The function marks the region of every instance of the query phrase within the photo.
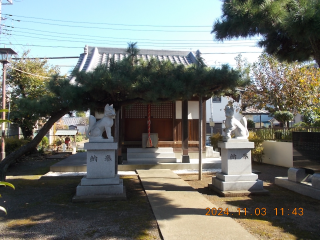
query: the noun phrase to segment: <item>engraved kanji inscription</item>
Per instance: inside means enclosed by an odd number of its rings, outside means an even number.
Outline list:
[[[90,162],[94,162],[95,161],[96,163],[98,159],[97,156],[94,155],[90,157]]]
[[[237,159],[236,156],[236,154],[231,154],[230,157],[230,159]]]
[[[242,158],[247,159],[249,158],[247,154],[248,153],[244,153],[242,157]]]
[[[111,156],[110,155],[106,155],[105,160],[106,161],[112,161]]]

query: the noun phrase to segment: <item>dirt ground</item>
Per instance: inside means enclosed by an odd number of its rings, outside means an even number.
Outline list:
[[[6,188],[0,188],[1,195],[0,206],[4,206],[8,212],[7,216],[0,211],[0,239],[161,239],[153,213],[137,176],[129,176],[123,178],[127,194],[127,201],[121,201],[90,203],[72,203],[71,199],[75,194],[76,187],[79,183],[81,178],[58,180],[39,180],[39,176],[49,171],[49,167],[62,159],[47,159],[43,156],[35,155],[24,159],[8,169],[8,176],[14,176],[7,180],[15,185],[16,189]],[[200,182],[197,174],[179,175],[216,206],[224,211],[228,210],[229,215],[238,222],[258,239],[320,239],[320,201],[284,189],[273,184],[274,175],[279,176],[286,176],[286,169],[262,164],[253,167],[261,172],[258,177],[264,181],[264,188],[270,191],[270,196],[234,197],[220,197],[207,188],[214,174],[204,174]],[[217,213],[210,211],[210,215]]]
[[[72,203],[71,199],[75,195],[76,187],[80,183],[81,178],[58,180],[39,180],[39,174],[43,174],[49,171],[49,166],[56,162],[62,160],[46,159],[44,157],[34,156],[33,158],[25,159],[19,163],[12,166],[8,171],[8,176],[14,176],[18,179],[7,179],[7,181],[15,185],[16,190],[6,187],[0,189],[1,196],[0,205],[7,209],[8,215],[0,212],[0,239],[161,239],[158,229],[157,224],[148,201],[137,176],[130,176],[124,177],[124,184],[126,188],[127,197],[127,201],[116,201],[89,203]]]
[[[180,175],[180,177],[186,181],[195,189],[201,193],[218,208],[225,211],[228,207],[229,215],[238,222],[253,235],[259,239],[320,239],[320,201],[299,194],[280,187],[274,184],[269,175],[263,172],[264,165],[261,166],[261,174],[259,174],[259,179],[264,180],[264,188],[270,192],[270,196],[233,197],[220,197],[208,188],[208,184],[212,182],[212,177],[215,174],[209,174],[203,175],[202,181],[198,181],[198,175]],[[214,209],[213,214],[217,214]],[[208,213],[212,215],[212,210]],[[246,214],[244,211],[246,208]]]

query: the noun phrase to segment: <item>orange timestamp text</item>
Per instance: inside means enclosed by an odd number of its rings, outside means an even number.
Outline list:
[[[287,208],[274,208],[273,210],[269,211],[268,212],[266,208],[254,208],[250,209],[246,208],[237,208],[237,211],[233,212],[229,212],[229,208],[208,208],[210,207],[206,208],[206,214],[204,215],[213,216],[222,216],[226,215],[237,216],[265,216],[268,214],[272,214],[278,216],[292,215],[297,216],[303,216],[304,212],[303,213],[303,208],[291,208],[293,209]]]

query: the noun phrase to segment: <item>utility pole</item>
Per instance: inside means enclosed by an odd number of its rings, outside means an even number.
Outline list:
[[[9,57],[17,53],[12,50],[13,49],[7,48],[0,48],[0,52],[1,58],[0,56],[0,61],[3,65],[2,72],[3,70],[2,79],[2,109],[5,110],[6,108],[6,65],[8,62]],[[1,159],[2,161],[5,157],[5,121],[6,114],[3,110],[2,115],[3,124],[2,122],[1,147]],[[12,0],[7,0],[8,3],[2,3],[2,0],[0,0],[0,29],[2,29],[1,21],[2,19],[2,5],[13,5]],[[0,31],[1,35],[2,31]]]
[[[13,0],[7,0],[8,3],[2,3],[2,0],[0,0],[0,29],[2,29],[1,23],[2,17],[2,5],[13,5]],[[3,31],[0,31],[0,35],[2,32]]]

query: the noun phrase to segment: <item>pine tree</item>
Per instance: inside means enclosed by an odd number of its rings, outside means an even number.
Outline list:
[[[217,40],[221,40],[235,38],[243,37],[262,36],[263,39],[258,44],[264,48],[267,53],[276,55],[280,60],[297,61],[303,61],[313,59],[320,65],[320,33],[319,29],[320,23],[320,1],[316,0],[276,0],[272,1],[266,0],[224,0],[222,9],[223,13],[220,20],[218,20],[214,23],[212,32]]]

